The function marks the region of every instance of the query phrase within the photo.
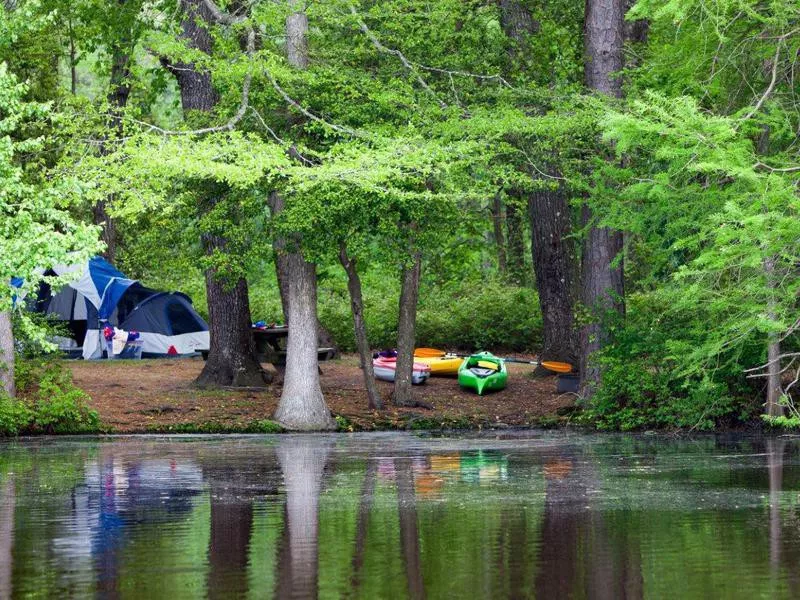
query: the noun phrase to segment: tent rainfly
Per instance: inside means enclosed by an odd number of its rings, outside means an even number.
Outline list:
[[[80,276],[55,294],[45,282],[40,287],[32,310],[50,315],[57,320],[65,321],[71,338],[59,340],[59,345],[66,350],[82,347],[82,356],[86,359],[101,358],[105,344],[102,334],[103,327],[110,325],[126,330],[138,330],[141,335],[143,355],[154,356],[189,354],[208,349],[210,344],[208,326],[193,308],[189,297],[177,292],[171,293],[161,292],[144,287],[138,281],[127,278],[103,258],[96,257],[81,265],[55,266],[43,274],[60,276],[70,273],[81,272]]]

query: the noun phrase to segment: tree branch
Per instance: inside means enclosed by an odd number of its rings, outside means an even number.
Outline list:
[[[447,103],[440,99],[436,93],[416,71],[414,66],[405,56],[400,50],[389,48],[383,45],[372,32],[361,18],[353,5],[350,5],[350,12],[356,19],[362,31],[370,40],[375,48],[381,52],[397,56],[405,67],[414,74],[418,82],[426,92],[428,92],[437,102],[441,108],[448,108]]]
[[[744,117],[740,120],[748,120],[761,109],[762,106],[772,93],[775,87],[777,80],[778,67],[782,41],[781,39],[777,45],[772,67],[771,80],[767,88],[758,101],[753,109]]]
[[[214,21],[219,24],[226,25],[231,25],[240,23],[246,20],[246,17],[232,15],[220,9],[213,0],[203,0],[206,7],[211,14]]]
[[[152,131],[168,136],[200,135],[225,131],[232,131],[245,115],[249,105],[249,97],[252,80],[252,73],[248,70],[242,86],[242,94],[240,104],[236,112],[226,123],[222,125],[192,130],[166,130],[155,125],[134,119],[127,119],[132,122],[145,127]],[[248,58],[251,57],[255,47],[255,31],[251,29],[247,33],[246,51]]]

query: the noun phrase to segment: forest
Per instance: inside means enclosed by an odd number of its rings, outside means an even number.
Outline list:
[[[215,388],[274,386],[254,355],[251,322],[287,323],[290,332],[276,422],[292,431],[336,428],[320,386],[317,345],[359,353],[370,408],[420,405],[411,384],[414,346],[527,353],[575,365],[580,377],[578,421],[602,429],[678,428],[709,429],[751,422],[800,427],[800,408],[792,401],[800,376],[800,83],[800,1],[783,0],[434,0],[3,0],[0,20],[0,280],[1,425],[27,409],[14,399],[30,358],[49,349],[47,325],[25,310],[17,297],[67,280],[42,270],[102,255],[122,271],[155,287],[186,291],[209,324],[211,347],[197,385]],[[371,352],[397,347],[397,380],[388,399],[374,386]]]

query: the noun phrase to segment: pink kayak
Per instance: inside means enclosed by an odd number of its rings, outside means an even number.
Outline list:
[[[396,361],[396,357],[378,357],[373,360],[373,367],[376,379],[392,382],[395,382]],[[412,383],[416,385],[422,384],[429,378],[431,370],[430,366],[425,364],[415,362],[413,365],[412,378]]]

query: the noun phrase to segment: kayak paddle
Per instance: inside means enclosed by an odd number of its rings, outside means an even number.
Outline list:
[[[532,361],[513,358],[497,357],[507,362],[525,364],[529,364],[537,366],[541,366],[551,371],[559,373],[570,373],[574,368],[568,363],[553,361]],[[444,357],[450,353],[432,348],[417,348],[414,352],[414,357],[427,358],[431,358]],[[472,355],[454,354],[452,355],[464,358]]]

